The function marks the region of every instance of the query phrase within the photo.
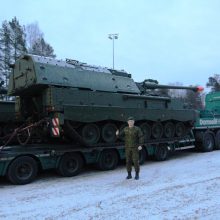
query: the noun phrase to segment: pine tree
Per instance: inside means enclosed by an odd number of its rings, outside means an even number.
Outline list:
[[[22,54],[26,53],[27,52],[25,38],[24,28],[19,24],[19,22],[15,16],[9,23],[11,31],[11,38],[12,52],[13,62]]]
[[[53,46],[51,46],[46,42],[45,41],[43,37],[42,37],[38,39],[37,39],[30,51],[31,53],[36,55],[49,57],[53,57],[53,58],[57,56],[54,53],[54,51],[52,47]]]
[[[7,86],[7,81],[9,73],[10,70],[9,65],[11,62],[11,52],[12,48],[11,47],[11,35],[9,23],[7,21],[3,21],[2,26],[2,27],[0,30],[0,70],[1,74],[0,76],[1,80],[5,81],[5,85]]]
[[[27,52],[43,56],[56,57],[53,49],[51,45],[46,42],[43,37],[43,32],[39,28],[37,22],[33,23],[26,26],[26,31],[25,27],[20,25],[18,20],[15,16],[11,21],[4,21],[0,30],[0,81],[3,80],[5,81],[5,85],[7,88],[7,82],[9,74],[11,70],[10,69],[9,64],[13,64],[19,56]],[[29,50],[27,51],[26,45],[28,44]],[[27,38],[25,37],[27,32]]]
[[[7,22],[8,21],[4,21],[0,30],[0,70],[1,74],[0,76],[5,82],[5,84],[6,88],[8,83],[7,83],[10,71],[11,71],[9,65],[9,64],[14,63],[17,58],[22,54],[26,53],[27,51],[26,47],[25,36],[23,27],[19,24],[19,22],[15,16],[11,21]]]

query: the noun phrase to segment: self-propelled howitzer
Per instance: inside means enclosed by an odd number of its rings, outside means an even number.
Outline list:
[[[9,87],[9,94],[19,97],[16,107],[17,113],[21,118],[26,119],[31,123],[35,123],[45,118],[50,122],[42,125],[37,133],[45,139],[58,138],[61,140],[67,140],[84,143],[86,145],[91,145],[99,143],[112,143],[116,142],[115,130],[124,128],[128,116],[134,116],[136,123],[143,130],[145,141],[153,139],[170,139],[185,136],[194,124],[197,114],[195,110],[187,108],[182,101],[165,96],[161,96],[149,94],[145,91],[163,87],[162,85],[144,82],[142,83],[136,83],[127,72],[94,66],[68,59],[64,61],[57,60],[49,58],[31,55],[24,55],[16,61],[10,76]],[[177,87],[169,86],[165,88],[180,89],[187,89],[198,91],[198,87]]]

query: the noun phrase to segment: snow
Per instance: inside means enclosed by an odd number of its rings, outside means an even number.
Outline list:
[[[126,175],[125,166],[119,166],[116,170],[103,172],[95,170],[88,170],[76,177],[66,178],[60,177],[52,172],[46,172],[42,174],[32,183],[27,185],[19,186],[12,185],[2,178],[0,180],[0,219],[45,219],[49,220],[58,219],[80,219],[84,220],[91,219],[149,219],[220,219],[220,151],[215,151],[208,153],[200,153],[185,151],[177,153],[167,161],[161,162],[148,161],[141,167],[140,180],[125,180]]]

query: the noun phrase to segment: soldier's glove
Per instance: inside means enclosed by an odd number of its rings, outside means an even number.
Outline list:
[[[139,146],[138,149],[139,151],[142,150],[142,146]]]

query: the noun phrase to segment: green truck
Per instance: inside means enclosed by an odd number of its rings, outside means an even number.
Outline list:
[[[208,94],[207,93],[205,100],[205,108],[204,110],[200,110],[199,115],[199,117],[197,118],[195,126],[193,130],[196,139],[196,143],[197,147],[203,151],[211,151],[214,149],[220,149],[220,92],[213,92]]]

